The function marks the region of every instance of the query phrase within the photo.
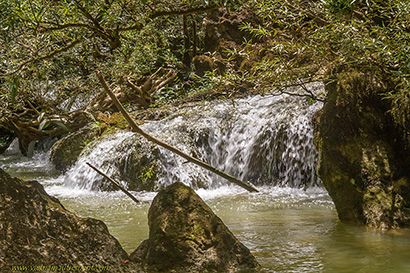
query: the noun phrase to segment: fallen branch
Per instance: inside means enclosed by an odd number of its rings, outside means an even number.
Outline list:
[[[148,108],[150,99],[149,100],[150,95],[148,94],[144,94],[143,90],[139,87],[133,83],[126,77],[124,77],[124,81],[126,82],[127,86],[136,92],[138,96],[136,100],[143,108]],[[148,97],[148,99],[145,98]]]
[[[216,174],[237,185],[251,192],[257,192],[259,191],[247,183],[246,183],[230,175],[225,173],[218,169],[200,160],[190,156],[182,151],[161,141],[150,135],[139,127],[127,112],[118,100],[105,80],[101,72],[97,71],[96,73],[99,80],[105,90],[109,95],[116,106],[120,111],[129,124],[133,131],[140,134],[145,138],[150,141],[184,158],[188,161],[204,168]]]
[[[93,169],[98,173],[107,179],[116,187],[122,191],[127,195],[134,201],[137,203],[141,202],[140,201],[134,197],[131,193],[124,188],[117,182],[113,179],[108,176],[94,166],[87,162],[86,164]]]

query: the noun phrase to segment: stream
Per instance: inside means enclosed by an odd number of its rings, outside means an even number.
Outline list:
[[[303,99],[284,96],[258,96],[251,98],[220,102],[208,102],[183,109],[160,121],[147,122],[142,127],[157,137],[189,153],[193,148],[201,159],[241,179],[252,183],[259,189],[260,193],[250,193],[182,160],[161,148],[160,155],[162,174],[157,185],[158,189],[179,180],[193,187],[196,191],[237,237],[242,242],[249,248],[262,266],[262,272],[410,272],[410,231],[406,229],[391,231],[378,231],[362,227],[346,225],[339,221],[334,205],[315,173],[319,157],[313,141],[313,128],[311,121],[313,113],[321,108],[321,102],[310,103]],[[96,218],[105,222],[113,236],[117,238],[125,250],[130,253],[144,240],[148,238],[147,214],[150,204],[157,192],[131,191],[142,203],[136,204],[121,192],[113,191],[102,191],[98,189],[101,179],[84,163],[90,161],[107,173],[118,179],[126,186],[128,181],[122,180],[118,171],[109,164],[123,158],[129,163],[133,146],[134,133],[121,131],[101,138],[88,145],[75,165],[63,175],[56,171],[49,161],[49,145],[36,149],[31,157],[21,157],[15,142],[0,158],[0,167],[12,175],[25,179],[36,179],[44,186],[48,194],[57,197],[66,208],[79,216]],[[193,184],[193,180],[202,182]],[[121,145],[121,152],[116,150]]]

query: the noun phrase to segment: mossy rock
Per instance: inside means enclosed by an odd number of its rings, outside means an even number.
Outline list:
[[[44,266],[38,271],[44,272],[69,271],[71,270],[49,270],[48,266],[62,269],[63,266],[83,266],[85,271],[118,272],[144,272],[136,263],[123,263],[129,259],[127,254],[116,239],[109,234],[107,226],[100,220],[78,217],[65,209],[59,200],[47,194],[41,184],[35,181],[25,181],[17,178],[13,178],[0,169],[0,264],[1,272],[16,272],[10,269],[13,265],[26,266]],[[104,266],[106,270],[97,270],[97,266]],[[91,270],[93,265],[95,270]],[[90,270],[85,270],[87,266]]]
[[[410,152],[406,149],[405,140],[400,132],[394,125],[393,119],[390,113],[391,103],[382,97],[388,88],[384,83],[373,75],[367,75],[357,72],[347,72],[340,74],[325,86],[328,91],[328,97],[323,109],[317,118],[316,142],[320,144],[320,154],[319,175],[335,204],[340,219],[344,222],[360,224],[384,229],[410,225]]]
[[[128,123],[122,114],[118,112],[115,112],[110,116],[108,121],[108,125],[111,126],[121,129],[123,129],[127,128],[128,124]]]
[[[158,182],[160,176],[165,175],[162,164],[160,162],[160,153],[158,147],[139,136],[135,136],[138,140],[134,146],[132,151],[127,158],[122,159],[117,163],[123,167],[119,167],[119,174],[122,180],[127,182],[128,189],[140,191],[142,190],[151,191],[158,190],[159,187]]]
[[[141,136],[137,134],[130,133],[113,127],[110,127],[98,138],[93,141],[84,152],[82,156],[86,156],[101,143],[114,140],[118,137],[118,133],[128,133],[126,138],[112,146],[106,154],[110,156],[103,156],[99,157],[97,166],[103,166],[102,171],[107,165],[112,170],[111,177],[116,180],[124,182],[128,190],[139,191],[154,191],[159,189],[159,177],[166,176],[163,164],[161,164],[161,154],[158,147]],[[98,176],[95,180],[92,181],[95,189],[106,191],[117,190],[114,186],[103,178],[102,176]]]
[[[66,136],[61,139],[54,144],[51,149],[50,160],[54,164],[56,169],[59,170],[64,171],[71,167],[77,160],[82,151],[86,146],[88,144],[95,139],[100,135],[100,127],[94,124],[89,124],[81,129]]]
[[[235,237],[224,224],[192,189],[181,183],[174,183],[160,191],[153,201],[149,211],[148,219],[150,231],[148,240],[144,241],[135,252],[130,255],[131,261],[142,262],[148,272],[257,272],[260,266],[249,250],[240,242]]]

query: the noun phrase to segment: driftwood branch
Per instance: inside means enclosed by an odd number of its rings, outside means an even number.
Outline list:
[[[139,203],[139,200],[134,197],[131,193],[124,188],[117,182],[113,179],[108,176],[94,166],[87,162],[86,164],[93,169],[98,173],[107,179],[116,187],[122,191],[131,198],[131,199],[137,203]]]
[[[175,70],[171,69],[170,69],[167,74],[166,74],[162,77],[154,82],[153,85],[155,86],[155,90],[159,90],[160,89],[166,85],[177,77],[177,73]],[[152,91],[151,93],[153,93]]]
[[[136,92],[138,96],[137,98],[137,102],[144,108],[148,108],[149,106],[149,100],[151,99],[146,99],[146,97],[150,98],[150,94],[144,94],[143,90],[139,87],[133,83],[126,77],[125,77],[122,79],[126,82],[127,86]]]
[[[140,134],[145,138],[150,141],[182,157],[188,161],[206,169],[216,174],[237,185],[251,192],[258,192],[258,190],[250,185],[230,175],[225,173],[218,169],[200,160],[190,156],[182,151],[161,141],[150,135],[139,127],[127,112],[118,100],[105,80],[101,72],[97,70],[97,76],[100,82],[105,90],[109,95],[113,101],[116,106],[120,111],[129,124],[133,131]]]

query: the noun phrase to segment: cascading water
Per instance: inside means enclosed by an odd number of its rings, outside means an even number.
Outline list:
[[[321,185],[315,173],[318,157],[313,138],[312,114],[321,108],[321,102],[308,103],[305,98],[284,95],[276,96],[269,95],[231,101],[206,102],[201,105],[183,107],[165,119],[145,123],[141,127],[154,136],[242,180],[259,185],[276,185],[298,187],[307,187]],[[87,146],[76,165],[66,175],[65,184],[88,189],[104,188],[103,179],[88,167],[85,163],[90,162],[111,176],[129,185],[134,183],[130,180],[143,180],[144,173],[133,175],[142,167],[149,174],[149,170],[154,164],[147,165],[147,161],[155,161],[155,170],[158,174],[157,181],[153,189],[160,188],[173,182],[180,181],[195,188],[205,188],[218,187],[229,183],[191,163],[187,163],[181,158],[162,148],[156,147],[132,132],[120,131],[106,136]],[[137,187],[130,186],[131,189],[142,189]]]
[[[57,197],[65,207],[79,216],[96,218],[104,221],[112,234],[116,237],[127,252],[132,253],[148,235],[147,216],[150,202],[157,193],[144,191],[131,191],[141,203],[136,204],[121,192],[95,190],[106,188],[103,179],[84,163],[89,161],[132,189],[139,189],[131,183],[136,180],[143,185],[156,181],[155,187],[161,187],[175,181],[182,181],[197,188],[197,192],[230,229],[255,255],[265,272],[408,272],[410,267],[408,256],[409,250],[410,232],[405,229],[388,233],[343,224],[339,222],[331,199],[322,187],[309,187],[320,184],[315,172],[318,156],[313,143],[312,114],[321,107],[321,103],[308,104],[304,98],[286,96],[258,96],[234,101],[218,101],[182,107],[166,119],[148,122],[141,126],[147,131],[159,138],[233,175],[256,184],[260,193],[250,193],[215,176],[148,142],[136,134],[125,131],[107,133],[98,140],[89,143],[75,166],[64,175],[60,175],[48,161],[47,147],[42,151],[34,150],[32,157],[22,157],[15,142],[6,153],[0,155],[0,167],[13,175],[28,179],[37,179],[49,194]],[[149,171],[156,169],[157,177]]]
[[[52,165],[49,160],[49,150],[51,146],[55,143],[56,139],[50,139],[36,143],[32,142],[29,146],[28,157],[23,157],[20,151],[19,146],[18,140],[16,137],[6,151],[1,156],[0,164],[0,168],[4,169],[12,174],[20,177],[29,179],[33,177],[33,175],[42,174],[44,171],[50,174],[54,174],[57,172]]]

